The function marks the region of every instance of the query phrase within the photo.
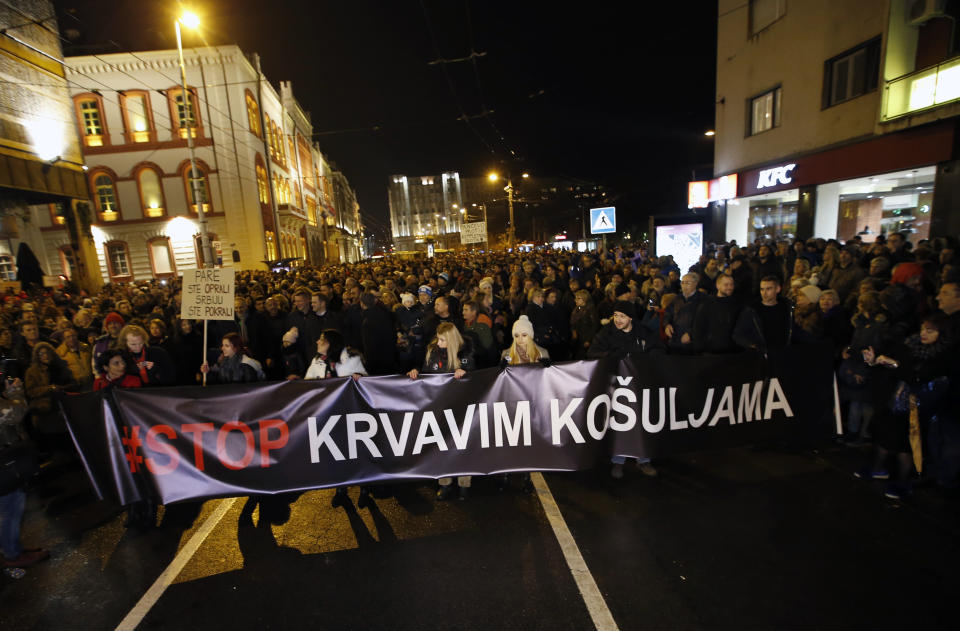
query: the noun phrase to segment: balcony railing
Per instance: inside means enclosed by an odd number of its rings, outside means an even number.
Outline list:
[[[890,81],[886,83],[881,121],[886,121],[936,107],[960,99],[960,57],[956,57],[935,66],[926,68]]]

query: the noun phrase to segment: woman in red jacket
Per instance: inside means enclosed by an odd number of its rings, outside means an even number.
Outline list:
[[[96,379],[93,387],[95,391],[113,387],[127,388],[143,386],[139,376],[133,375],[126,372],[126,364],[123,351],[116,349],[109,349],[101,354],[97,359],[96,363],[99,374]]]

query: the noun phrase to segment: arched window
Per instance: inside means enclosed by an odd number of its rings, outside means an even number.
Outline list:
[[[108,137],[104,113],[102,97],[96,94],[89,93],[74,96],[74,100],[76,113],[85,146],[90,147],[99,147],[107,144]]]
[[[275,157],[276,153],[276,149],[274,143],[274,137],[272,133],[273,124],[270,118],[265,115],[264,118],[265,129],[264,130],[267,139],[271,157]]]
[[[211,211],[211,203],[209,181],[205,172],[199,165],[191,172],[190,164],[187,164],[183,172],[184,184],[186,188],[187,198],[189,202],[190,211],[194,213],[198,212],[197,205],[198,201],[194,195],[199,195],[199,203],[202,203],[204,212],[207,213]]]
[[[278,259],[275,237],[275,233],[272,231],[265,231],[266,253],[268,260],[273,261]]]
[[[149,253],[152,272],[155,278],[164,278],[171,277],[176,275],[176,266],[174,256],[169,237],[164,236],[153,238],[147,241],[147,248]]]
[[[66,204],[62,202],[48,204],[49,207],[52,226],[64,226],[66,223]]]
[[[113,178],[105,171],[96,172],[92,175],[94,198],[100,222],[113,222],[118,220],[120,216],[115,184]]]
[[[141,206],[144,217],[163,217],[165,213],[165,203],[161,178],[157,171],[152,167],[142,167],[137,172],[137,181],[140,194]]]
[[[121,110],[125,128],[126,142],[131,143],[144,143],[156,140],[155,131],[149,97],[149,92],[141,90],[123,92],[121,96]]]
[[[258,196],[261,204],[270,204],[269,195],[269,188],[268,179],[265,168],[258,163],[256,166],[256,172],[258,188]]]
[[[167,88],[167,93],[174,133],[181,139],[186,139],[189,128],[194,138],[202,135],[202,122],[199,115],[199,110],[196,106],[198,100],[195,88],[187,88],[188,99],[184,99],[183,88]]]
[[[120,241],[111,241],[104,244],[104,249],[107,269],[111,282],[122,282],[132,280],[133,278],[129,255],[129,250],[126,242]]]
[[[260,117],[259,108],[255,99],[249,90],[245,91],[245,96],[248,118],[249,130],[258,137],[261,137]]]

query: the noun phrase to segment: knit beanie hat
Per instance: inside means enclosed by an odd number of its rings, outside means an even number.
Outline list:
[[[817,303],[822,292],[819,288],[813,285],[807,285],[800,288],[798,293],[803,293],[807,300],[812,303]]]
[[[636,319],[636,311],[632,302],[622,300],[614,301],[613,308],[613,312],[620,312],[632,319]]]
[[[534,332],[532,324],[527,315],[521,315],[513,325],[512,330],[512,335],[516,336],[519,333],[525,333],[532,339],[534,336]]]
[[[285,333],[282,338],[283,343],[288,344],[295,344],[299,336],[299,332],[297,327],[293,327]]]
[[[433,297],[433,290],[427,285],[421,285],[418,290],[418,294],[421,293],[426,293],[428,296]]]
[[[118,323],[122,326],[125,322],[122,316],[115,312],[109,312],[104,319],[104,324]]]

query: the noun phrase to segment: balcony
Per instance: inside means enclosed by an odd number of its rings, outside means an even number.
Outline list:
[[[960,57],[956,57],[935,66],[926,68],[887,82],[884,93],[883,107],[881,115],[881,122],[887,121],[934,108],[960,99]]]

